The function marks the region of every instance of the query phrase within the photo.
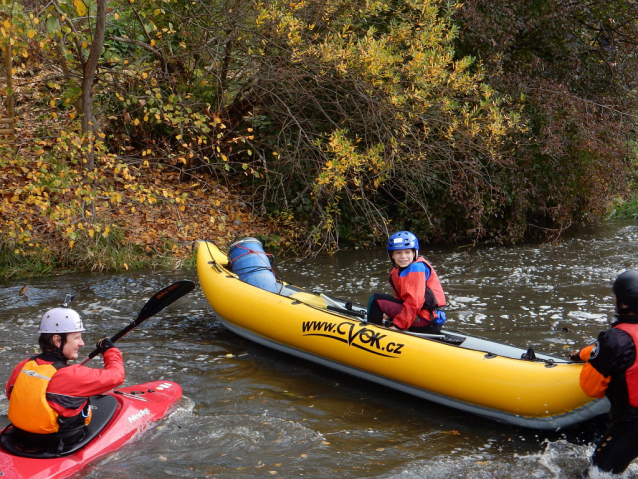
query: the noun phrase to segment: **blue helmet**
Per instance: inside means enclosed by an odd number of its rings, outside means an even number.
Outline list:
[[[419,245],[418,238],[412,233],[408,231],[401,231],[391,235],[388,241],[387,245],[387,249],[391,262],[392,260],[392,251],[398,250],[413,249],[415,250],[415,260],[418,256],[419,252]]]
[[[389,238],[387,246],[387,250],[391,251],[409,249],[414,249],[418,251],[419,247],[419,243],[417,237],[412,233],[408,231],[402,231],[395,233]]]

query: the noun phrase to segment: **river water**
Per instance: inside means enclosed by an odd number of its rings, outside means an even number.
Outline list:
[[[199,288],[150,319],[117,343],[125,357],[128,385],[160,379],[177,381],[185,394],[176,411],[132,443],[93,464],[74,477],[146,479],[164,477],[197,478],[429,478],[436,479],[577,478],[586,469],[594,437],[604,421],[594,420],[570,430],[543,432],[507,426],[422,400],[255,345],[225,330],[213,313]],[[563,356],[580,345],[591,343],[599,331],[607,328],[613,315],[611,286],[616,275],[628,268],[638,268],[638,221],[624,221],[579,231],[559,244],[483,247],[475,249],[427,247],[420,252],[436,267],[449,299],[448,328]],[[74,307],[81,312],[89,331],[84,334],[86,355],[98,338],[116,333],[134,319],[152,294],[178,279],[198,280],[195,272],[141,271],[116,274],[78,274],[0,283],[0,381],[4,385],[15,363],[37,350],[37,328],[42,312],[61,303],[66,293],[75,293]],[[385,250],[346,251],[313,260],[276,262],[278,276],[295,284],[365,304],[370,291],[390,292],[385,282],[389,265]],[[8,402],[0,392],[0,426],[7,424]],[[625,477],[638,477],[638,461],[631,465]],[[441,368],[445,364],[424,364],[422,368]],[[101,359],[96,357],[89,365],[99,367]],[[18,293],[26,283],[29,288],[23,296]]]

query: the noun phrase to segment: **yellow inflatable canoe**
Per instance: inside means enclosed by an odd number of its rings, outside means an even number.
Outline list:
[[[394,331],[364,321],[364,308],[337,300],[322,294],[311,293],[293,285],[277,280],[275,293],[242,281],[231,271],[228,257],[210,242],[199,242],[197,264],[199,280],[206,298],[221,321],[231,331],[254,342],[432,401],[512,425],[538,429],[557,429],[573,425],[607,412],[609,408],[608,400],[593,400],[585,395],[579,386],[579,376],[582,365],[565,359],[536,353],[536,360],[520,359],[528,350],[454,332],[437,335],[425,335]]]

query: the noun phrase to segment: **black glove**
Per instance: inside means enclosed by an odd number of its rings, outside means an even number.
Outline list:
[[[576,362],[585,362],[580,356],[580,350],[578,350],[576,351],[571,353],[569,357],[570,360]]]
[[[98,353],[103,355],[105,351],[116,346],[114,344],[109,337],[106,337],[101,339],[96,343],[96,346]]]

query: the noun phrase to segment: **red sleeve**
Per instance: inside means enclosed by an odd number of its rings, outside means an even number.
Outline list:
[[[409,328],[413,323],[424,302],[426,286],[426,270],[427,266],[421,262],[414,262],[409,266],[399,275],[400,285],[398,289],[400,294],[400,298],[403,302],[403,307],[400,313],[393,318],[393,323],[400,329],[404,330]]]
[[[72,396],[82,397],[96,395],[104,393],[122,384],[125,378],[125,373],[122,355],[118,348],[111,348],[104,353],[103,357],[105,366],[104,369],[97,369],[77,364],[60,369],[52,378],[47,390],[50,392]]]
[[[17,365],[14,369],[6,385],[6,389],[5,390],[7,398],[10,399],[10,390],[11,388],[15,383],[20,372],[24,364],[30,360],[30,358],[26,358]]]

